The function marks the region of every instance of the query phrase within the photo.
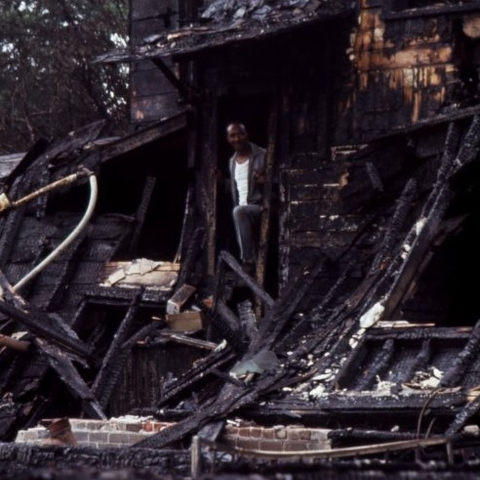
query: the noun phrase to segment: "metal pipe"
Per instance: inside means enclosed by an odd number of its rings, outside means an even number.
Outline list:
[[[92,174],[87,169],[83,169],[76,173],[56,181],[37,190],[16,201],[10,201],[6,195],[2,193],[0,200],[0,212],[15,208],[27,203],[42,195],[51,191],[57,189],[75,182],[79,179]]]
[[[91,173],[89,174],[90,194],[89,204],[83,217],[77,226],[61,244],[60,244],[43,260],[18,282],[12,287],[16,291],[21,288],[34,277],[50,263],[71,244],[86,226],[92,215],[95,207],[98,195],[98,186],[96,177]]]

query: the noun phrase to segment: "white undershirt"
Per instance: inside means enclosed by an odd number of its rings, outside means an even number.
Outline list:
[[[238,195],[239,205],[247,205],[248,185],[248,173],[249,159],[245,162],[240,164],[236,162],[235,169],[235,181],[237,189]]]

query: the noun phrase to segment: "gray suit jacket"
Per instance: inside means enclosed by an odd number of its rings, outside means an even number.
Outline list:
[[[247,204],[256,204],[261,205],[263,197],[263,184],[259,184],[253,180],[253,175],[255,170],[265,171],[265,160],[266,150],[256,144],[250,143],[252,150],[252,156],[249,163],[248,180],[248,185]],[[238,195],[235,180],[236,153],[229,159],[230,181],[232,194],[234,205],[238,205]]]

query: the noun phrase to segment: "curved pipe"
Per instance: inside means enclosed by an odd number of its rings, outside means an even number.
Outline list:
[[[54,259],[67,248],[85,227],[92,216],[97,199],[98,191],[97,179],[93,174],[89,175],[90,195],[89,203],[86,211],[83,217],[75,229],[65,238],[63,242],[56,247],[50,254],[35,267],[25,276],[12,287],[16,291],[22,287],[48,265]]]

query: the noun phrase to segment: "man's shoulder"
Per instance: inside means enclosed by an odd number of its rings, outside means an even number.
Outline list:
[[[251,144],[252,152],[253,156],[260,155],[265,155],[266,153],[266,149],[256,144],[252,143]]]

